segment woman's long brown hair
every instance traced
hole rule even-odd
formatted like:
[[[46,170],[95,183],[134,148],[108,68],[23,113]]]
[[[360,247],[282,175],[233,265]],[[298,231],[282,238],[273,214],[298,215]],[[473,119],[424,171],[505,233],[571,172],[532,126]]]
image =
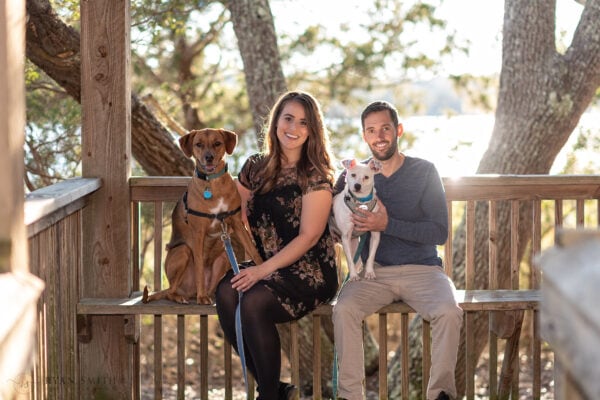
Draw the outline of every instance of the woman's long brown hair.
[[[334,171],[329,153],[329,136],[324,124],[322,112],[316,99],[308,93],[300,91],[291,91],[282,95],[275,104],[270,113],[265,135],[263,152],[264,156],[264,166],[258,174],[259,180],[262,184],[256,191],[260,193],[266,193],[273,188],[277,180],[278,173],[282,167],[282,160],[285,156],[277,137],[277,123],[283,109],[288,102],[294,101],[303,106],[306,116],[307,127],[310,133],[302,147],[301,156],[297,164],[298,183],[304,193],[308,185],[308,177],[314,174],[322,176],[329,182],[333,184],[334,176]]]

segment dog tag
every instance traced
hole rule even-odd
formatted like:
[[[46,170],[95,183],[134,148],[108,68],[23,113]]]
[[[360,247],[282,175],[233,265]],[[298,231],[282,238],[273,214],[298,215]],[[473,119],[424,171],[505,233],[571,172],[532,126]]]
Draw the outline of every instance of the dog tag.
[[[206,187],[204,191],[203,196],[205,199],[209,199],[212,198],[212,193],[210,187]]]

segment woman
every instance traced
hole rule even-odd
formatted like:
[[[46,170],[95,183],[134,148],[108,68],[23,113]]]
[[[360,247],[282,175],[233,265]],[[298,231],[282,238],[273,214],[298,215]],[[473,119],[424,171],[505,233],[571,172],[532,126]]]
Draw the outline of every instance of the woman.
[[[328,140],[320,108],[316,100],[307,92],[287,92],[280,97],[270,114],[263,152],[249,157],[238,176],[238,189],[242,199],[242,210],[264,263],[258,266],[250,264],[241,266],[241,272],[234,276],[232,270],[222,279],[217,289],[216,298],[217,311],[222,328],[230,343],[236,344],[234,315],[238,300],[238,291],[242,291],[241,311],[247,368],[256,379],[260,400],[290,399],[296,391],[295,386],[280,382],[281,348],[276,324],[297,320],[334,297],[338,286],[333,241],[327,227],[332,201],[333,168],[327,147]]]

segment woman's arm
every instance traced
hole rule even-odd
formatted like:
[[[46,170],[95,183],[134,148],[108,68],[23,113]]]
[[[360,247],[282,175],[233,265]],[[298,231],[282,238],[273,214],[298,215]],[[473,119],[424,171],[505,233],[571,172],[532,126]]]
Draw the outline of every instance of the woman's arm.
[[[248,226],[249,228],[247,217],[247,203],[251,196],[251,191],[247,188],[242,185],[238,179],[235,179],[236,184],[238,192],[241,198],[241,213],[243,221],[247,228]]]
[[[275,255],[267,260],[259,266],[245,268],[237,275],[232,280],[232,287],[237,290],[245,291],[252,287],[255,283],[280,268],[286,267],[296,261],[318,242],[327,225],[332,203],[332,195],[330,191],[326,190],[317,190],[306,194],[302,196],[302,211],[300,219],[300,227],[298,236],[291,241]]]

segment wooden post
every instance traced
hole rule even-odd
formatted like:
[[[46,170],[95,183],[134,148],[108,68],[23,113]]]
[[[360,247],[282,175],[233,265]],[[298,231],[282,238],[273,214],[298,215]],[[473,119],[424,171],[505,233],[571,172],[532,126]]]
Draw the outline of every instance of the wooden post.
[[[8,400],[22,398],[23,394],[30,394],[31,383],[28,371],[31,366],[35,347],[36,317],[36,305],[44,283],[29,273],[28,245],[24,217],[24,155],[23,151],[25,120],[24,67],[25,59],[25,2],[0,0],[0,212],[0,303],[4,305],[0,322],[0,398]]]
[[[600,385],[597,366],[600,360],[600,316],[597,311],[600,298],[598,287],[600,283],[600,230],[579,230],[570,231],[559,231],[557,235],[558,246],[545,251],[540,260],[544,275],[544,280],[541,286],[542,296],[540,311],[540,328],[542,336],[552,347],[555,355],[556,373],[555,398],[561,400],[598,399],[600,395]]]
[[[0,222],[0,273],[12,271],[28,271],[28,262],[26,232],[24,224],[24,155],[23,151],[25,119],[24,86],[25,18],[25,3],[0,0],[0,183]]]
[[[128,297],[132,287],[130,269],[130,208],[128,180],[130,175],[131,151],[130,25],[130,1],[98,0],[81,0],[81,9],[81,36],[82,108],[83,112],[82,133],[82,169],[84,177],[100,177],[103,183],[101,189],[96,193],[83,215],[83,246],[80,296],[91,297]],[[134,374],[133,354],[136,345],[127,341],[124,332],[124,316],[94,316],[85,320],[89,334],[89,342],[79,344],[80,399],[128,399],[133,397],[134,382],[138,379]]]

